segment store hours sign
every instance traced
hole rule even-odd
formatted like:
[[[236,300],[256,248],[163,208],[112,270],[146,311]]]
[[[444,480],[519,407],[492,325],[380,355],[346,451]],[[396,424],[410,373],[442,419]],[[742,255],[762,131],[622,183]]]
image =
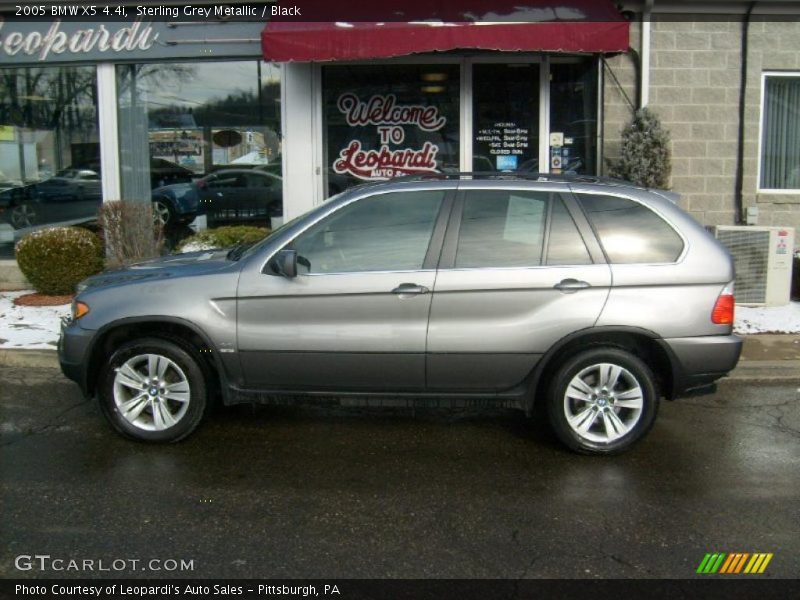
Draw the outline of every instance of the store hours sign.
[[[419,146],[407,142],[406,128],[410,127],[425,133],[441,130],[448,122],[435,106],[416,104],[400,104],[394,94],[374,95],[365,101],[351,91],[340,95],[336,104],[337,108],[344,116],[346,124],[352,128],[365,127],[375,128],[379,145],[378,149],[365,149],[358,138],[351,139],[340,151],[332,169],[338,174],[347,174],[362,179],[385,179],[398,176],[437,171],[439,146],[427,140]]]

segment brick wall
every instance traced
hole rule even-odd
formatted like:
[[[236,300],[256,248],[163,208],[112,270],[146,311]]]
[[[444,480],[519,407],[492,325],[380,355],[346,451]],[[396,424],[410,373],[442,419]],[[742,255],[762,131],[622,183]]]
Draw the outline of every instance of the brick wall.
[[[651,32],[651,63],[650,108],[659,115],[671,135],[673,164],[672,189],[682,195],[681,205],[704,225],[734,224],[736,214],[736,171],[738,146],[741,51],[741,17],[724,20],[653,20]],[[800,23],[754,21],[750,27],[750,44],[745,116],[744,206],[759,205],[759,225],[787,225],[800,229],[800,195],[757,194],[758,143],[762,70],[800,69]],[[618,157],[621,129],[631,117],[631,110],[613,79],[607,73],[604,82],[605,103],[604,124],[604,157]],[[607,63],[632,101],[636,102],[636,76],[633,54],[611,57]],[[631,47],[638,51],[640,42],[639,25],[634,23],[631,29]]]

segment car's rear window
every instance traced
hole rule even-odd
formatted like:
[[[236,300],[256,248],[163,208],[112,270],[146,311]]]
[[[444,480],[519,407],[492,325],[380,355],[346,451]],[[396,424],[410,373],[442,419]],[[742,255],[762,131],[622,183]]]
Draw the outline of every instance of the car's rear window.
[[[614,264],[665,263],[675,262],[682,252],[684,245],[683,241],[676,231],[657,214],[648,208],[629,199],[609,195],[577,194],[579,200],[598,234],[602,245],[610,262]]]

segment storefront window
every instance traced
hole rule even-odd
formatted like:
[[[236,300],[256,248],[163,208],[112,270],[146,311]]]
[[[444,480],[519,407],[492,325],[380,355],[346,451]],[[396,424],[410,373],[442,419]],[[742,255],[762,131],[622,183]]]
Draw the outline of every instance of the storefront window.
[[[157,214],[166,225],[169,239],[175,240],[190,233],[189,224],[195,229],[225,225],[249,224],[274,227],[282,222],[283,190],[281,175],[280,110],[280,70],[278,66],[257,61],[231,61],[118,65],[117,70],[119,113],[121,182],[123,198],[131,200],[152,200]]]
[[[539,171],[539,165],[539,65],[527,63],[512,63],[508,64],[474,64],[473,72],[473,170],[477,172],[512,171]]]
[[[96,73],[95,67],[59,67],[0,69],[0,258],[13,258],[13,241],[32,229],[45,225],[78,223],[93,220],[102,201],[100,174],[97,110]]]
[[[414,174],[459,171],[459,69],[457,65],[431,64],[427,65],[386,65],[326,66],[323,70],[323,103],[328,196],[365,180],[381,179]]]
[[[579,63],[551,63],[550,112],[550,149],[551,171],[557,173],[561,172],[585,174],[597,174],[597,64],[595,60],[586,60]]]

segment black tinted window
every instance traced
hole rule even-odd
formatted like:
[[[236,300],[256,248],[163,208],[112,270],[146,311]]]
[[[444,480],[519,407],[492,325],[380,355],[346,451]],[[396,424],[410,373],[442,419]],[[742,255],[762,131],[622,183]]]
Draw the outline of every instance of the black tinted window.
[[[634,201],[613,196],[583,194],[578,197],[598,233],[604,249],[610,261],[617,264],[674,262],[682,252],[683,242],[676,232],[660,217],[649,209]]]
[[[501,190],[474,190],[466,192],[455,264],[456,268],[536,266],[541,264],[548,193]]]
[[[310,263],[310,267],[305,266],[303,260],[298,261],[301,272],[318,273],[332,273],[397,270],[416,270],[422,268],[432,232],[445,191],[421,191],[388,193],[365,198],[343,208],[300,235],[291,246],[298,251],[298,255]]]
[[[574,221],[566,208],[561,198],[555,197],[552,206],[550,231],[549,235],[546,264],[551,265],[583,265],[592,263],[591,257]]]
[[[276,179],[271,178],[270,176],[258,173],[253,173],[247,175],[247,188],[267,188],[272,186],[275,180]]]

